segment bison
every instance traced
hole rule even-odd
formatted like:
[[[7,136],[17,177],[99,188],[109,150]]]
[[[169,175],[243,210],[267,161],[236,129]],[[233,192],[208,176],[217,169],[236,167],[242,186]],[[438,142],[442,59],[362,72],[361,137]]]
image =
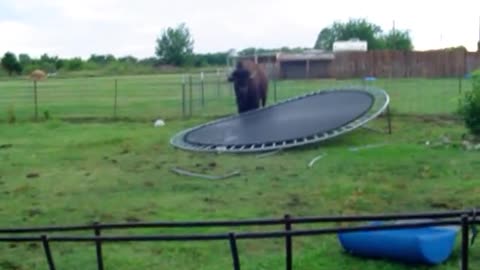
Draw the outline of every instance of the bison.
[[[257,64],[250,60],[244,60],[238,62],[235,69],[231,74],[228,79],[229,82],[233,82],[236,99],[238,113],[243,113],[252,110],[258,109],[260,106],[265,107],[267,99],[268,83],[268,78],[265,71]]]

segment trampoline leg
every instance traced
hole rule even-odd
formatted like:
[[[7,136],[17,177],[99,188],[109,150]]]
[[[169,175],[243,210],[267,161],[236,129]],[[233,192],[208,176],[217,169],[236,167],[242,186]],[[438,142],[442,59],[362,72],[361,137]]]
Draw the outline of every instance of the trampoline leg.
[[[392,114],[390,112],[390,106],[387,107],[387,112],[388,128],[388,134],[392,134]]]
[[[392,134],[391,116],[390,110],[390,106],[387,106],[387,120],[388,130],[388,134]]]

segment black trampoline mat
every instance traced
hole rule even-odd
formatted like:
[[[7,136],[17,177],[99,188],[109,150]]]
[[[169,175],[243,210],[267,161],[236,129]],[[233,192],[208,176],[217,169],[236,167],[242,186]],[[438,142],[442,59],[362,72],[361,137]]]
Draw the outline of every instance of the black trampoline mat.
[[[303,138],[335,130],[363,116],[372,106],[375,98],[367,92],[359,90],[338,90],[325,92],[305,97],[255,111],[243,114],[211,124],[206,125],[192,130],[185,135],[184,140],[189,143],[204,145],[221,145],[225,146],[275,143]]]

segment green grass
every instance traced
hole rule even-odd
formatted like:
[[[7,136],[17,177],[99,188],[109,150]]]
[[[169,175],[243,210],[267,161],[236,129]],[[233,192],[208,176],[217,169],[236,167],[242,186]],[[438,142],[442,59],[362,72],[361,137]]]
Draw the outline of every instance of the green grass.
[[[39,118],[45,118],[46,111],[53,118],[106,118],[116,116],[121,118],[142,119],[152,119],[156,118],[177,119],[182,116],[182,76],[177,74],[169,75],[155,75],[68,79],[50,79],[39,83],[37,95]],[[457,79],[381,79],[369,84],[387,90],[392,99],[392,110],[397,113],[406,114],[450,114],[455,112],[459,96],[459,83]],[[198,74],[193,77],[192,98],[191,106],[194,116],[216,116],[235,113],[235,102],[231,85],[225,83],[224,78],[213,75],[207,76],[207,81],[204,86],[204,102],[202,106],[202,93]],[[32,82],[24,80],[0,81],[0,121],[8,121],[14,114],[17,120],[25,120],[32,119],[34,112],[34,94]],[[349,85],[363,85],[361,80],[304,80],[302,81],[281,81],[276,84],[276,97],[278,101],[312,91]],[[273,104],[275,100],[274,84],[270,83],[268,104]],[[462,83],[462,91],[468,91],[471,87],[471,81],[465,80]],[[189,100],[190,93],[188,79],[184,93]],[[189,111],[190,101],[185,102],[185,109]],[[115,80],[117,80],[117,92],[115,100]],[[114,108],[116,103],[116,112]]]
[[[444,120],[428,121],[415,117],[393,117],[393,135],[383,135],[362,129],[318,145],[289,150],[264,159],[256,159],[250,155],[202,154],[174,150],[168,142],[175,133],[206,121],[206,117],[236,112],[233,96],[228,84],[218,88],[215,83],[205,88],[206,104],[202,109],[199,87],[194,88],[194,118],[181,121],[181,77],[176,75],[118,77],[118,116],[142,120],[160,117],[168,120],[165,127],[155,129],[149,121],[97,123],[87,122],[73,124],[56,120],[62,117],[111,117],[113,113],[114,78],[65,79],[49,80],[39,85],[40,117],[47,109],[54,120],[35,123],[26,121],[33,116],[31,83],[26,81],[0,81],[0,122],[8,120],[8,110],[12,105],[17,122],[13,124],[1,123],[0,144],[12,147],[0,147],[0,227],[81,224],[94,222],[214,220],[280,217],[287,213],[298,216],[399,212],[469,208],[477,205],[480,180],[478,176],[480,165],[478,152],[467,152],[455,147],[430,148],[425,145],[426,140],[434,141],[445,135],[457,141],[466,131],[462,124]],[[231,261],[227,241],[193,243],[150,243],[106,244],[104,250],[106,269],[230,269]],[[374,86],[386,89],[392,98],[392,110],[397,114],[440,115],[455,112],[459,95],[457,79],[403,79],[375,81]],[[294,269],[413,269],[402,264],[355,258],[344,254],[334,236],[298,238],[294,240]],[[242,269],[280,269],[284,267],[283,242],[279,239],[239,241]],[[41,245],[0,243],[0,269],[47,269]],[[95,250],[91,244],[54,244],[51,249],[58,269],[95,269]],[[277,83],[277,100],[283,99],[314,90],[362,83],[358,81],[311,80],[307,81],[283,81]],[[209,181],[179,176],[169,171],[174,166],[218,175],[234,170],[241,170],[242,176],[221,181]],[[237,228],[215,229],[128,230],[123,234],[198,233],[246,230]],[[449,270],[458,269],[459,249],[458,244],[450,260],[434,269]],[[472,268],[480,267],[480,248],[475,244],[470,255]],[[348,148],[371,144],[387,144],[382,147],[353,152]],[[308,162],[321,153],[328,153],[312,169],[307,168]],[[385,128],[385,119],[377,119],[371,125],[377,128]],[[249,230],[278,230],[278,227],[254,227]],[[273,103],[274,91],[271,86],[269,104]],[[470,84],[464,81],[462,91],[468,91]]]
[[[169,138],[178,131],[205,121],[197,118],[189,121],[169,120],[165,128],[153,128],[151,123],[71,124],[54,121],[41,123],[1,124],[0,144],[12,144],[10,148],[0,149],[0,227],[64,224],[83,224],[95,221],[106,222],[121,222],[134,220],[151,221],[163,220],[174,221],[279,217],[286,213],[296,216],[417,211],[467,208],[475,206],[480,192],[478,174],[480,168],[479,153],[468,152],[455,148],[429,148],[423,143],[427,140],[435,140],[445,135],[458,140],[465,131],[461,125],[450,122],[429,123],[413,118],[394,118],[394,135],[378,134],[362,129],[320,145],[291,150],[263,159],[256,159],[248,155],[222,155],[190,153],[172,149],[168,143]],[[104,248],[107,269],[230,269],[231,263],[227,241],[202,243],[150,243],[106,244]],[[344,254],[334,236],[295,238],[294,261],[295,269],[412,269],[401,264],[355,258]],[[242,269],[280,269],[284,267],[283,242],[279,240],[251,240],[239,242]],[[24,244],[1,244],[0,249],[0,269],[47,269],[41,246]],[[91,244],[55,244],[51,245],[58,269],[95,269],[95,250]],[[222,181],[209,181],[179,176],[168,171],[173,166],[219,174],[236,169],[242,170],[242,176]],[[180,232],[199,233],[232,230],[232,228],[223,229],[141,230],[137,234]],[[459,249],[458,244],[450,260],[436,269],[458,269]],[[480,266],[480,250],[476,244],[471,253],[472,270]],[[385,143],[384,147],[368,149],[356,152],[349,151],[349,147]],[[320,153],[328,154],[311,169],[307,169],[308,162]],[[378,119],[371,125],[380,128],[386,125],[384,119]],[[31,173],[39,174],[38,178],[26,178]],[[257,226],[249,230],[262,230]],[[427,269],[419,266],[414,269]]]

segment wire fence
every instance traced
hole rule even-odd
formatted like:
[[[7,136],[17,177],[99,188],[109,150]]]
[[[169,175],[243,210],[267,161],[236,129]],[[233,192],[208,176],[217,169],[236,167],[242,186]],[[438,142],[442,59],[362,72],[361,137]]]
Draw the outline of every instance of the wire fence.
[[[30,81],[8,81],[0,82],[0,122],[13,122],[17,120],[41,120],[54,118],[67,119],[86,119],[90,118],[109,119],[137,119],[142,120],[183,118],[188,117],[214,117],[236,113],[236,102],[232,84],[227,82],[227,74],[219,72],[211,74],[147,76],[138,76],[115,78],[53,79],[34,83]],[[422,78],[396,79],[381,78],[373,80],[358,78],[345,80],[328,79],[310,80],[270,80],[267,104],[273,104],[279,101],[309,92],[345,86],[372,86],[386,90],[391,98],[391,109],[393,114],[444,115],[453,115],[457,111],[459,99],[472,88],[469,78],[426,79]]]
[[[196,241],[228,241],[232,262],[233,270],[241,269],[240,253],[237,244],[237,240],[254,239],[284,238],[285,252],[285,269],[289,270],[293,269],[293,246],[292,241],[294,237],[324,235],[349,232],[370,231],[376,231],[392,229],[424,228],[431,226],[461,226],[461,251],[460,270],[469,270],[469,256],[470,234],[469,230],[480,223],[476,218],[478,209],[429,213],[417,213],[386,215],[352,216],[295,217],[286,214],[283,218],[272,219],[209,221],[165,222],[139,223],[126,223],[106,224],[96,223],[89,225],[16,228],[0,229],[0,242],[38,242],[42,244],[46,261],[50,270],[57,269],[50,243],[59,242],[82,242],[93,243],[95,247],[97,269],[102,270],[106,269],[103,258],[103,244],[117,242],[132,242],[185,241],[189,242]],[[207,234],[173,234],[151,235],[125,235],[107,236],[101,235],[106,231],[116,231],[129,229],[156,228],[188,228],[211,227],[239,227],[266,226],[273,225],[282,226],[282,230],[257,232],[236,232],[232,230],[223,233]],[[339,222],[394,221],[407,220],[413,221],[395,224],[367,225],[348,227],[337,227],[300,230],[294,230],[294,225],[305,224],[314,224]],[[92,231],[93,235],[82,236],[72,235],[53,235],[57,233],[71,233],[76,231]],[[418,219],[430,219],[425,221],[418,221]]]

